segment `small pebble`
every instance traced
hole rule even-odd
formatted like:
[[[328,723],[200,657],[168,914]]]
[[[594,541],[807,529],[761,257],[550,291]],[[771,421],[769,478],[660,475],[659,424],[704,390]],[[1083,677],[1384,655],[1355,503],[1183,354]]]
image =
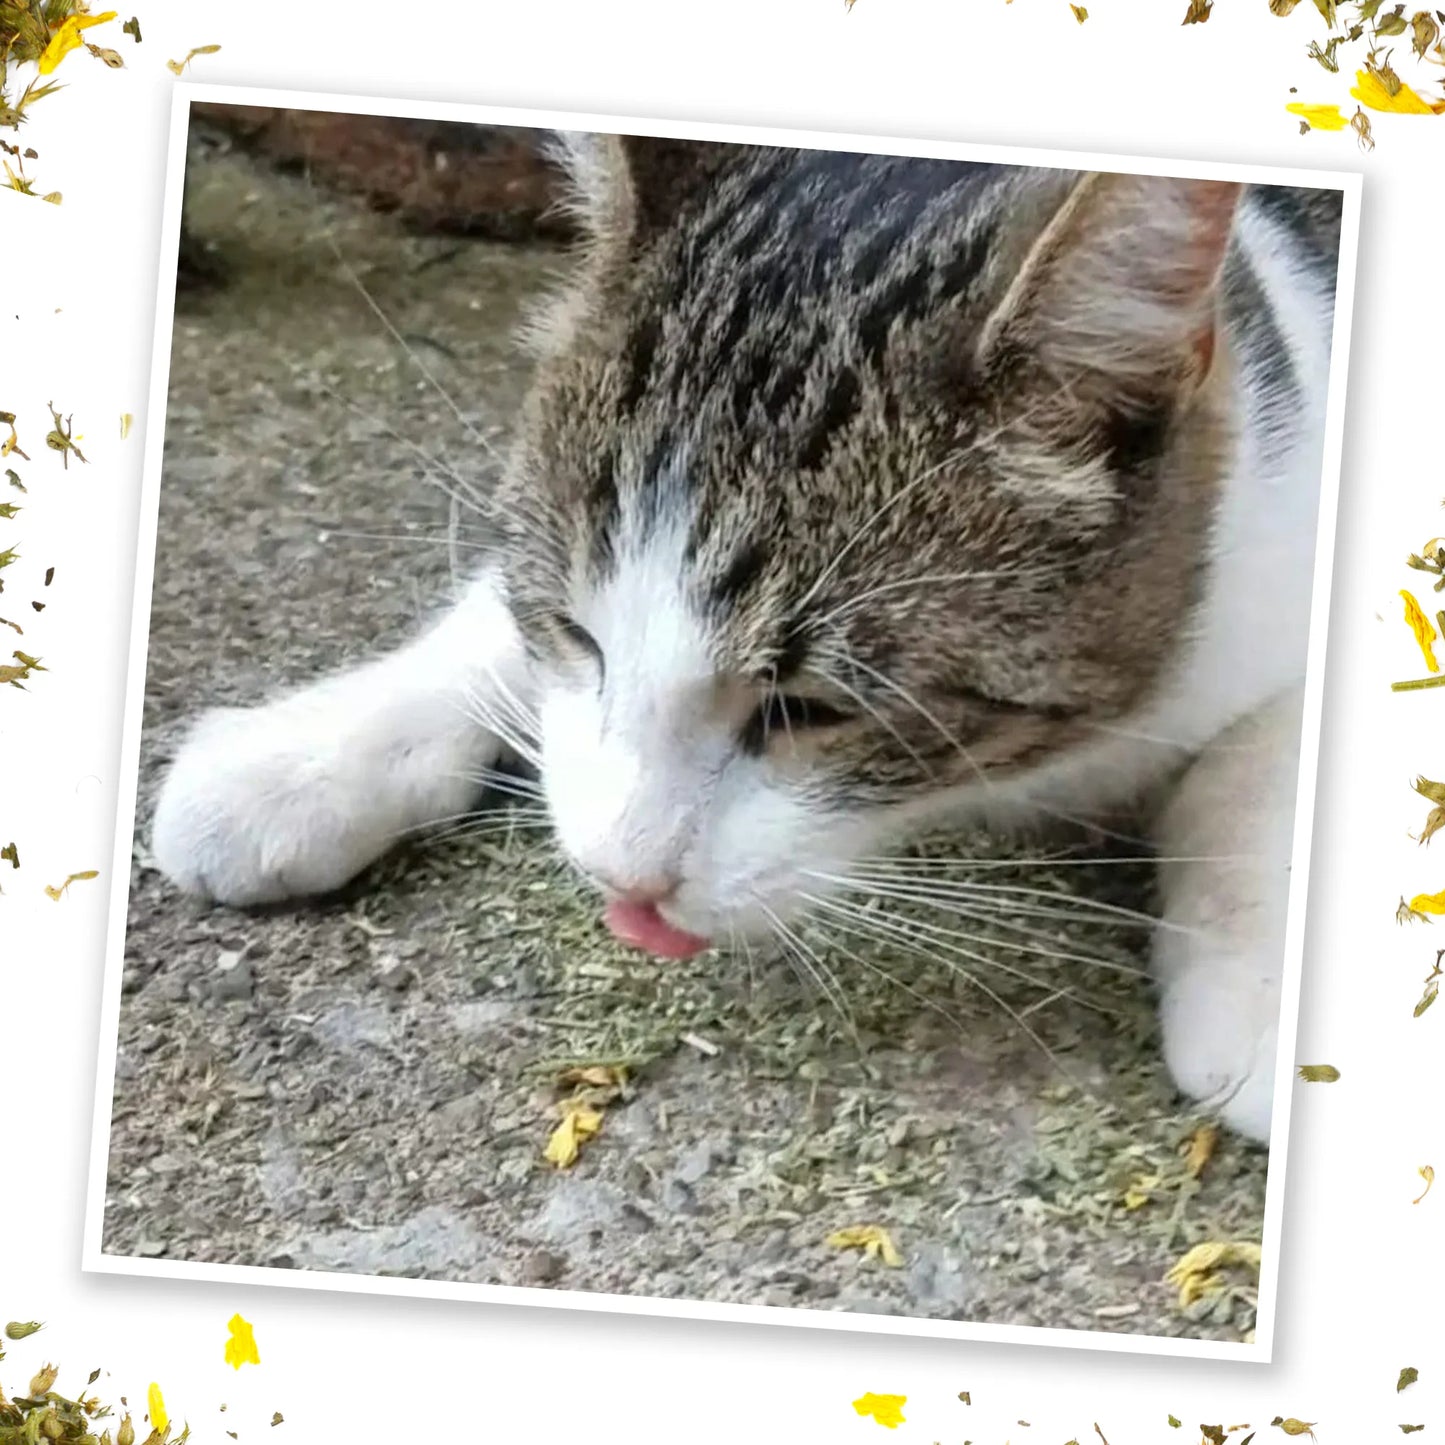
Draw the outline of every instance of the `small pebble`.
[[[520,1277],[522,1283],[532,1285],[547,1285],[555,1282],[565,1274],[569,1264],[566,1257],[543,1248],[528,1256],[521,1266]]]

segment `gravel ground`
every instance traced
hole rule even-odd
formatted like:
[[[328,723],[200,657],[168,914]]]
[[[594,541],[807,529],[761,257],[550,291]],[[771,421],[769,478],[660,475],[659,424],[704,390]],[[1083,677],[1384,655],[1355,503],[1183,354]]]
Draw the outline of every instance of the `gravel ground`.
[[[224,280],[184,291],[177,314],[105,1228],[110,1254],[1239,1341],[1254,1327],[1250,1279],[1184,1311],[1164,1272],[1203,1239],[1259,1239],[1265,1153],[1224,1138],[1197,1179],[1182,1156],[1199,1121],[1183,1112],[1158,1059],[1148,986],[1136,976],[1143,932],[1046,918],[1051,947],[1111,960],[1115,968],[1082,967],[1019,953],[1009,920],[966,922],[991,996],[947,962],[863,945],[831,958],[845,997],[840,1011],[778,961],[711,956],[665,968],[615,947],[538,836],[497,814],[469,833],[411,844],[334,900],[261,915],[198,908],[175,896],[150,864],[145,844],[152,793],[186,717],[203,705],[245,702],[406,637],[448,590],[447,508],[412,447],[443,452],[483,484],[489,463],[435,389],[420,378],[349,280],[329,237],[479,434],[503,438],[525,377],[508,339],[521,303],[566,262],[555,250],[409,235],[397,224],[216,146],[194,149],[187,228]],[[1149,876],[1134,865],[1042,862],[975,837],[950,845],[1001,881],[1148,906]],[[541,1153],[579,1068],[621,1066],[626,1080],[573,1168],[556,1170]],[[825,1243],[830,1232],[859,1224],[888,1230],[902,1265]]]

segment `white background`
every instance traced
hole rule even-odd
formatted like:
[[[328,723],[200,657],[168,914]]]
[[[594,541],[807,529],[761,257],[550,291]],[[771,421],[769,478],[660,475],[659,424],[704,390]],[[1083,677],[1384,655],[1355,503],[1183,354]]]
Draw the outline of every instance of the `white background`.
[[[1196,1422],[1266,1424],[1276,1413],[1317,1421],[1321,1443],[1394,1439],[1398,1423],[1441,1421],[1440,1195],[1413,1206],[1423,1163],[1445,1168],[1438,1107],[1440,1009],[1410,1018],[1436,944],[1425,925],[1399,930],[1391,918],[1398,895],[1445,888],[1445,858],[1410,841],[1426,810],[1407,788],[1414,773],[1445,777],[1444,695],[1390,695],[1387,681],[1422,671],[1395,593],[1405,585],[1433,604],[1427,580],[1399,564],[1445,524],[1440,438],[1442,312],[1430,270],[1445,235],[1445,117],[1375,117],[1378,150],[1362,156],[1349,132],[1298,136],[1287,89],[1352,110],[1346,77],[1328,75],[1302,55],[1321,25],[1308,0],[1288,19],[1273,18],[1263,0],[1222,0],[1208,25],[1180,28],[1184,2],[1098,0],[1082,27],[1061,0],[857,0],[743,0],[709,8],[670,0],[409,7],[358,0],[343,11],[141,1],[142,46],[108,25],[93,37],[123,52],[128,69],[111,73],[82,51],[60,67],[68,91],[40,102],[25,136],[42,189],[64,192],[62,207],[0,193],[0,408],[18,413],[29,495],[0,491],[27,509],[0,534],[21,547],[0,604],[50,670],[0,697],[0,842],[19,842],[22,870],[0,869],[0,1138],[0,1318],[47,1318],[47,1332],[11,1350],[0,1378],[23,1380],[43,1356],[63,1363],[62,1388],[103,1364],[135,1405],[153,1378],[202,1440],[253,1439],[280,1408],[285,1439],[329,1440],[358,1425],[379,1437],[439,1429],[498,1440],[996,1442],[1091,1440],[1096,1419],[1113,1445],[1197,1438]],[[1362,170],[1366,175],[1299,1059],[1338,1065],[1342,1082],[1296,1089],[1274,1364],[1256,1366],[266,1289],[81,1275],[79,1258],[136,532],[171,59],[207,42],[224,48],[195,62],[197,78],[327,91],[1074,148],[1129,154]],[[90,466],[63,469],[43,442],[49,398],[74,416]],[[237,1308],[255,1323],[264,1364],[236,1373],[222,1363],[226,1319]],[[884,1435],[849,1404],[866,1390],[908,1395],[905,1426]],[[54,904],[42,886],[92,866],[104,875]],[[1422,1383],[1396,1400],[1394,1378],[1404,1363],[1420,1367]],[[118,439],[120,412],[138,416],[130,440]]]

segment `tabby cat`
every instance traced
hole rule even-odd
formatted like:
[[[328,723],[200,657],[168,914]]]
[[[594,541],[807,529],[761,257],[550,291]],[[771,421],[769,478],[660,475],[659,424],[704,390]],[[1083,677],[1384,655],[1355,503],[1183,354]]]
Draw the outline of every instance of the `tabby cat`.
[[[347,882],[406,831],[472,808],[493,768],[518,758],[535,765],[561,848],[596,885],[615,934],[664,958],[764,934],[860,885],[850,871],[943,821],[1009,823],[1144,811],[1160,858],[1162,911],[1153,943],[1166,1057],[1178,1085],[1249,1137],[1268,1139],[1341,206],[1338,193],[1194,180],[632,137],[561,138],[586,236],[569,281],[529,327],[536,376],[488,510],[492,529],[479,567],[453,608],[410,646],[251,709],[211,712],[188,735],[157,800],[152,851],[182,889],[241,907],[322,893]]]

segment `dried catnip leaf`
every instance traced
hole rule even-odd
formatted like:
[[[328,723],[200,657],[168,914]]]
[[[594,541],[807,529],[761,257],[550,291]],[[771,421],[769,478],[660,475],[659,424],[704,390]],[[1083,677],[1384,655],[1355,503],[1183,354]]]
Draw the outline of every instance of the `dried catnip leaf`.
[[[123,33],[131,35],[136,43],[142,43],[142,37],[138,18],[134,17],[125,22],[122,27]]]
[[[193,58],[202,55],[214,54],[222,48],[218,43],[192,48],[180,62],[167,60],[167,67],[177,76],[181,76]]]
[[[1399,1427],[1402,1433],[1407,1434],[1418,1432],[1425,1428],[1424,1424],[1401,1424]]]
[[[1298,1067],[1298,1077],[1307,1082],[1317,1082],[1332,1083],[1338,1081],[1341,1076],[1340,1071],[1333,1066],[1326,1064],[1304,1065]]]
[[[1225,1445],[1225,1432],[1222,1425],[1205,1425],[1201,1424],[1199,1428],[1204,1440],[1208,1441],[1210,1445]]]
[[[71,874],[57,887],[50,885],[46,885],[44,891],[52,900],[59,901],[74,882],[93,880],[99,876],[98,870],[85,870]]]
[[[72,453],[84,464],[87,460],[76,444],[76,439],[72,435],[73,417],[66,417],[63,422],[53,403],[47,403],[53,419],[53,429],[46,434],[46,444],[50,448],[61,453],[64,467],[67,471],[69,457]]]
[[[1191,0],[1182,23],[1186,25],[1206,22],[1210,17],[1213,6],[1213,0]]]
[[[1397,1394],[1401,1392],[1418,1381],[1419,1377],[1418,1369],[1414,1367],[1404,1367],[1400,1371],[1396,1387]]]

